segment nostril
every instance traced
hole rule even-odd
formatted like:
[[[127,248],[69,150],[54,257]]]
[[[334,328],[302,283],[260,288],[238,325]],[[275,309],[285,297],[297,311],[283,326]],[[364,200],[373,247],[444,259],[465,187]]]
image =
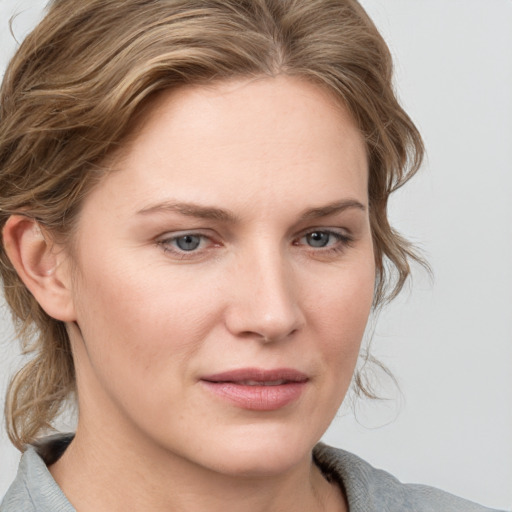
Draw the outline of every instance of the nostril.
[[[251,340],[251,339],[259,342],[265,344],[276,342],[293,337],[299,330],[298,328],[292,328],[291,330],[281,329],[270,332],[247,331],[239,333],[238,336],[243,339]]]

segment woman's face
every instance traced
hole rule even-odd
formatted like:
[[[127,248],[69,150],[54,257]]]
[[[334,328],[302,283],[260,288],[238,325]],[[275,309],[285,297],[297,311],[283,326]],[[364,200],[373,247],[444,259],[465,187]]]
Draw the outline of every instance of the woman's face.
[[[280,77],[248,81],[231,81],[207,87],[188,87],[162,94],[149,109],[136,134],[116,159],[114,169],[84,202],[76,232],[72,297],[78,329],[71,329],[80,406],[79,430],[95,434],[111,432],[114,442],[224,473],[271,474],[289,469],[310,457],[310,452],[332,420],[350,384],[373,295],[375,272],[368,208],[365,144],[351,117],[321,88],[296,79]]]

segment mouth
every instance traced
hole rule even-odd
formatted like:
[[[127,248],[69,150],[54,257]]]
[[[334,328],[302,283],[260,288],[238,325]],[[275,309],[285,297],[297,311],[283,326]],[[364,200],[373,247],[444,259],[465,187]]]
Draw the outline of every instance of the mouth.
[[[202,377],[202,380],[216,383],[221,382],[228,382],[237,383],[245,385],[279,385],[290,382],[304,382],[308,380],[308,376],[302,372],[294,369],[286,368],[281,368],[269,370],[254,368],[241,368]]]
[[[289,382],[291,382],[284,379],[279,379],[281,380],[267,381],[243,380],[239,381],[232,381],[235,383],[246,386],[277,386],[285,384]],[[226,381],[229,382],[231,381]]]
[[[254,368],[244,368],[203,377],[199,380],[207,390],[223,401],[240,408],[255,411],[274,411],[287,406],[299,399],[303,393],[309,380],[308,376],[303,373],[293,369],[283,368],[285,369],[266,370]]]

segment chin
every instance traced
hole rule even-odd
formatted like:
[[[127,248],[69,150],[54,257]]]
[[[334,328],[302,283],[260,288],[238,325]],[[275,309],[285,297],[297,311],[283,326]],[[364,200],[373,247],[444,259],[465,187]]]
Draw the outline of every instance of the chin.
[[[227,432],[225,437],[210,445],[210,449],[202,451],[202,455],[211,459],[205,463],[217,472],[227,475],[258,478],[282,475],[293,470],[306,461],[309,468],[312,449],[318,440],[316,436],[308,441],[308,437],[303,431],[291,432],[285,429],[263,429],[256,426],[244,430],[237,435],[231,435]]]

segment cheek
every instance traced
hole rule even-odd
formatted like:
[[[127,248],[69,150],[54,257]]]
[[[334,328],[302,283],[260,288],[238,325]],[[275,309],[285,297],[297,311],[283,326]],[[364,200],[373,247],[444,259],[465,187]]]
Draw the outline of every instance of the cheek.
[[[213,308],[214,303],[208,293],[204,293],[200,283],[189,279],[177,279],[168,272],[162,272],[162,268],[145,267],[143,272],[134,268],[130,270],[125,260],[123,271],[112,271],[117,267],[110,259],[108,265],[92,265],[93,259],[81,271],[82,278],[78,279],[75,295],[78,322],[88,349],[89,356],[94,363],[128,375],[145,374],[155,374],[159,368],[182,362],[197,350],[215,315]]]
[[[315,295],[315,299],[311,304],[311,316],[310,327],[316,335],[315,339],[316,343],[315,347],[316,355],[321,357],[320,372],[317,382],[318,396],[323,397],[315,402],[311,416],[320,419],[315,426],[318,437],[322,436],[336,414],[350,386],[358,358],[362,340],[372,305],[374,285],[374,271],[373,264],[352,266],[333,275],[330,283]]]
[[[205,310],[213,303],[183,284],[164,280],[162,274],[146,267],[144,272],[103,273],[96,267],[96,272],[89,271],[76,288],[78,325],[82,331],[83,343],[77,343],[74,350],[79,388],[92,396],[97,403],[93,406],[84,399],[81,404],[84,409],[100,408],[112,412],[119,411],[137,421],[158,422],[169,408],[184,410],[186,405],[184,401],[193,378],[191,366],[200,351],[205,334],[209,329],[207,322],[213,315]]]
[[[345,369],[343,373],[347,376],[347,369],[355,366],[364,333],[373,302],[375,276],[374,263],[370,263],[353,268],[341,273],[337,279],[333,279],[332,283],[322,291],[316,294],[312,316],[317,318],[317,327],[321,333],[325,354],[329,362]]]

